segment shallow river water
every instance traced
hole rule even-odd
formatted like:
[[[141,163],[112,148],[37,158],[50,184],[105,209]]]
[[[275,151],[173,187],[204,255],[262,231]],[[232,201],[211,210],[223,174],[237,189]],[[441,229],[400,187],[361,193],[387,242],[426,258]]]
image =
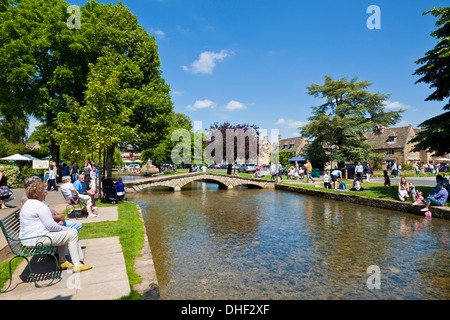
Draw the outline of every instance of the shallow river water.
[[[450,299],[450,221],[384,210],[281,191],[251,189],[221,190],[214,184],[195,182],[183,188],[181,192],[171,192],[166,189],[153,189],[128,196],[129,200],[137,203],[141,206],[154,261],[162,299]]]

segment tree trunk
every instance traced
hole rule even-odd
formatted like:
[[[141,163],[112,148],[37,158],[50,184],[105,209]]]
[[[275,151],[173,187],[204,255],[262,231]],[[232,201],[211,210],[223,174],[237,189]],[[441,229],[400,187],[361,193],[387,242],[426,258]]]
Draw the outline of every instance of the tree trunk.
[[[107,147],[106,152],[105,162],[105,166],[106,178],[112,178],[112,173],[113,159],[115,148],[115,146],[109,146],[111,147]]]
[[[52,127],[53,129],[55,116],[50,109],[46,110],[46,124],[50,142],[50,148],[52,160],[58,165],[60,160],[59,155],[60,157],[60,147],[57,142],[53,137],[51,133]]]

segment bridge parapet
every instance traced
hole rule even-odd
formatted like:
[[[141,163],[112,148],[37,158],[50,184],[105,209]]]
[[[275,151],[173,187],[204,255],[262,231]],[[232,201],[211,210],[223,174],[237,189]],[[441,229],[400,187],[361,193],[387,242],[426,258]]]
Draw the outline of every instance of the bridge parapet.
[[[275,185],[275,180],[270,180],[258,178],[251,178],[206,172],[200,172],[198,173],[174,174],[172,175],[152,177],[135,180],[124,181],[125,189],[127,193],[137,192],[148,188],[162,186],[167,187],[171,190],[176,191],[181,191],[181,188],[187,184],[196,181],[200,181],[216,183],[218,184],[220,188],[227,189],[233,189],[239,186],[267,189],[265,188],[274,189]]]

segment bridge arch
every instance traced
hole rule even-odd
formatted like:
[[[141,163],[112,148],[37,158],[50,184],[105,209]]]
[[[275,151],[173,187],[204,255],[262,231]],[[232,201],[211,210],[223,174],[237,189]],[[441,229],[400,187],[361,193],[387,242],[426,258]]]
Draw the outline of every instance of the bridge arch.
[[[274,181],[254,178],[249,178],[213,173],[205,173],[192,173],[166,176],[147,178],[138,180],[124,181],[125,187],[127,192],[137,192],[143,189],[160,186],[168,187],[170,190],[177,191],[181,191],[181,188],[190,183],[196,181],[203,181],[218,184],[220,189],[233,189],[236,187],[242,186],[252,188],[274,188]]]

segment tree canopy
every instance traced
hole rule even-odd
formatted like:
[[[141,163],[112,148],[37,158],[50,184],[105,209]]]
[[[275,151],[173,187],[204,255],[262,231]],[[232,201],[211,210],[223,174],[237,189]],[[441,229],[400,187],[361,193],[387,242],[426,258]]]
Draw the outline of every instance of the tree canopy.
[[[211,150],[211,155],[217,162],[224,161],[227,163],[242,163],[246,161],[256,161],[259,154],[259,128],[257,125],[245,123],[243,124],[232,124],[228,122],[221,123],[215,122],[207,131],[208,141],[207,143]],[[217,151],[222,155],[218,157]],[[221,143],[219,140],[215,139],[221,139]],[[228,154],[229,151],[232,154]]]
[[[155,38],[139,25],[136,17],[120,1],[116,4],[100,4],[94,1],[87,2],[81,9],[81,28],[70,29],[67,24],[69,4],[61,0],[12,0],[0,2],[0,29],[2,36],[0,40],[0,114],[4,110],[20,110],[17,115],[25,114],[32,115],[44,123],[48,133],[53,160],[59,161],[59,145],[84,141],[86,148],[99,148],[103,146],[108,147],[107,158],[111,160],[114,152],[115,144],[119,142],[132,144],[141,149],[156,145],[164,138],[165,130],[170,124],[173,105],[170,96],[170,88],[163,78]],[[81,138],[74,138],[77,130]],[[70,142],[64,135],[73,137]],[[76,115],[85,117],[84,121]]]
[[[437,29],[430,34],[437,39],[437,43],[435,47],[427,52],[423,58],[417,60],[416,64],[423,65],[418,68],[414,74],[421,77],[415,83],[428,83],[433,91],[424,101],[442,101],[449,99],[443,106],[443,110],[448,110],[440,115],[429,119],[418,125],[424,129],[415,136],[409,143],[415,143],[414,151],[426,150],[440,156],[450,152],[450,53],[450,7],[434,8],[423,14],[431,14],[437,18],[436,25]]]
[[[364,132],[369,131],[380,132],[380,128],[391,126],[399,121],[404,110],[392,111],[387,111],[384,105],[390,94],[372,93],[367,88],[372,85],[369,81],[359,81],[356,77],[350,80],[345,77],[338,80],[334,80],[326,75],[324,85],[313,84],[307,88],[309,94],[322,99],[325,103],[319,106],[312,106],[312,116],[308,118],[309,123],[299,128],[302,134],[320,144],[330,144],[330,123],[328,115],[332,116],[331,128],[332,132],[332,138],[331,145],[339,145],[339,153],[332,158],[338,161],[372,161],[377,157],[376,153],[366,151],[371,149],[364,137]]]

